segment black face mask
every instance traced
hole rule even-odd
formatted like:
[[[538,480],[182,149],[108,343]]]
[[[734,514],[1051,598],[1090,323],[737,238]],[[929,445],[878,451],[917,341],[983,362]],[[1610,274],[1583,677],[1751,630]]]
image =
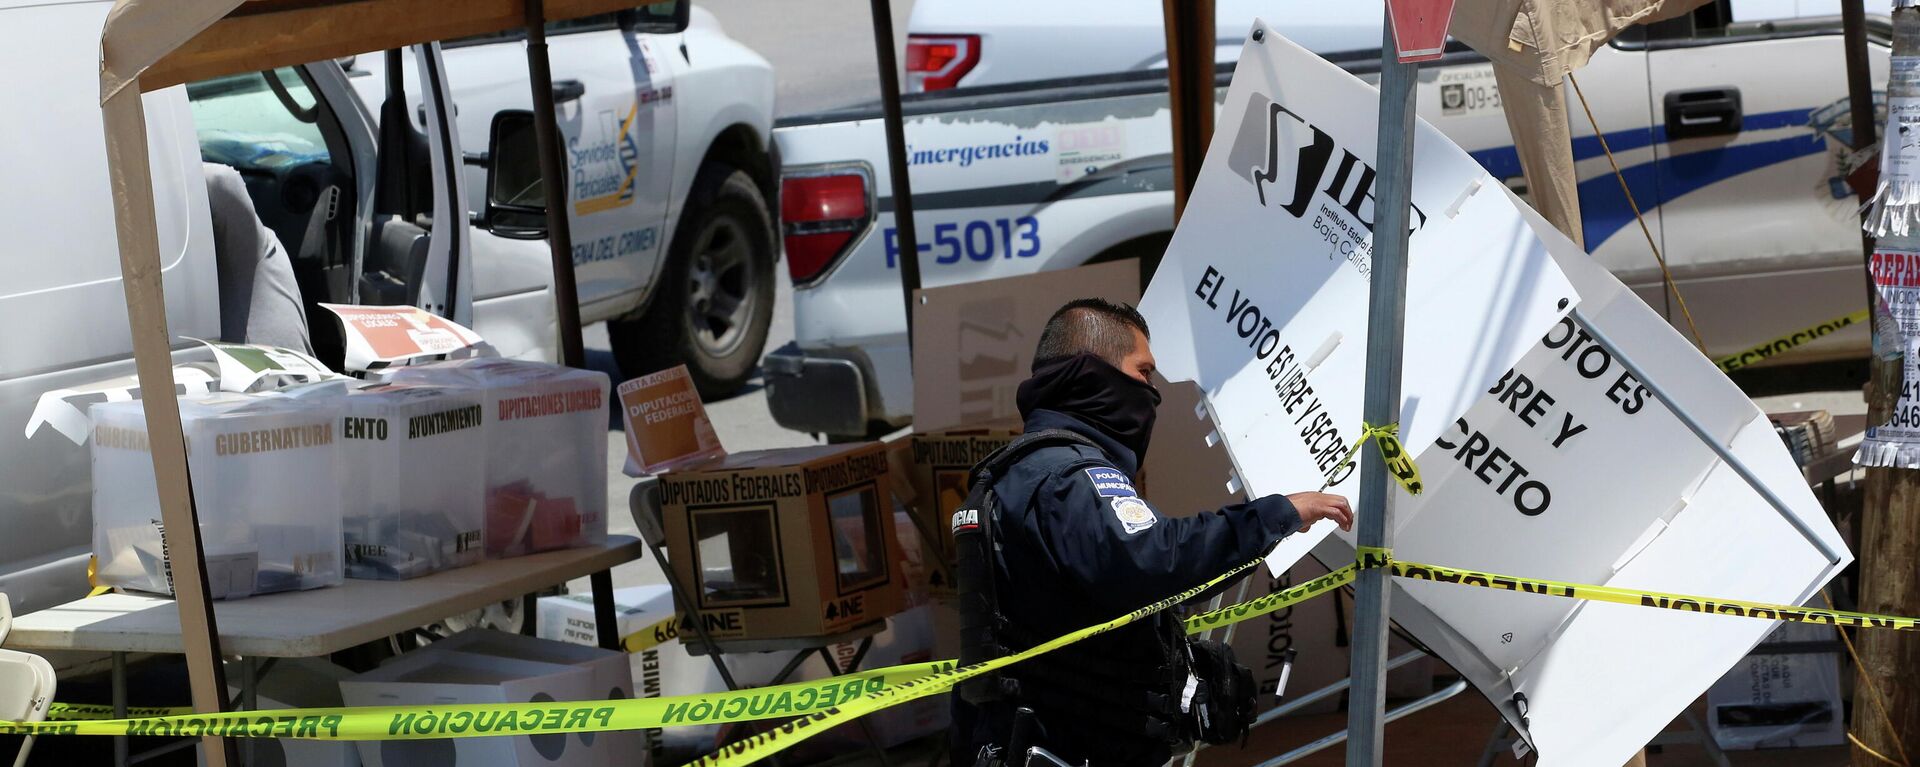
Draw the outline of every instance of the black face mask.
[[[1079,418],[1134,452],[1137,463],[1144,460],[1161,395],[1154,387],[1128,375],[1093,354],[1084,353],[1036,365],[1031,376],[1018,387],[1017,404],[1024,419],[1037,409],[1053,410]]]

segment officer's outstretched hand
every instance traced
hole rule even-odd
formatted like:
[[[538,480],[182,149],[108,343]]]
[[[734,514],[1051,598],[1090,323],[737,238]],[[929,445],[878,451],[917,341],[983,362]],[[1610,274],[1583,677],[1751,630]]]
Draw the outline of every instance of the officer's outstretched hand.
[[[1331,520],[1344,531],[1352,531],[1353,516],[1348,500],[1342,496],[1318,492],[1302,492],[1286,496],[1288,500],[1293,505],[1300,517],[1302,522],[1299,532],[1305,532],[1317,521],[1323,519]]]

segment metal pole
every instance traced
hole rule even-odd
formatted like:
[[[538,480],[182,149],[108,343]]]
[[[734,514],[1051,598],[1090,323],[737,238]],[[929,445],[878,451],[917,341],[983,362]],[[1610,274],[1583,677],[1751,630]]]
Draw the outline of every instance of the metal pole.
[[[1373,230],[1373,267],[1370,288],[1363,419],[1370,424],[1385,425],[1399,420],[1406,276],[1417,64],[1399,63],[1390,13],[1383,11],[1377,164],[1376,219]],[[1351,690],[1346,764],[1380,766],[1382,758],[1390,585],[1386,568],[1361,570],[1355,581],[1355,625],[1350,676]],[[1391,496],[1387,470],[1378,450],[1362,450],[1358,541],[1361,546],[1392,548]]]
[[[1174,162],[1175,223],[1179,221],[1198,174],[1213,131],[1214,93],[1215,12],[1213,0],[1163,0],[1163,22],[1165,29]]]
[[[1595,343],[1604,348],[1618,361],[1706,446],[1756,492],[1797,531],[1817,548],[1832,563],[1837,564],[1841,558],[1828,542],[1818,536],[1809,525],[1792,512],[1789,506],[1727,447],[1690,414],[1677,405],[1661,385],[1647,375],[1620,346],[1614,344],[1608,336],[1585,318],[1577,306],[1569,313],[1582,331],[1592,338]]]
[[[871,14],[887,148],[887,160],[900,269],[902,301],[905,308],[909,349],[912,345],[913,293],[921,287],[919,251],[913,214],[912,196],[907,161],[899,82],[889,0],[870,0]]]
[[[553,292],[563,364],[576,368],[585,367],[577,287],[572,256],[572,246],[566,196],[566,187],[544,24],[543,0],[526,0],[525,7],[528,68],[531,85],[536,142],[547,207],[548,237],[553,278]]]

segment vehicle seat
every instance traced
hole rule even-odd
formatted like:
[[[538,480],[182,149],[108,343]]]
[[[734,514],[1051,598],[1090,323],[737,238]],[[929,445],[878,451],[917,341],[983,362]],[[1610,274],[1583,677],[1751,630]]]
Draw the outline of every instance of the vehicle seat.
[[[360,291],[362,303],[377,305],[417,305],[419,291],[423,282],[431,240],[426,229],[399,216],[388,216],[376,220],[370,249],[367,255]]]
[[[268,344],[312,354],[306,313],[290,257],[273,231],[264,225],[258,217],[244,181],[235,169],[221,164],[203,163],[203,172],[207,186],[218,281],[221,322],[221,340],[240,343]]]

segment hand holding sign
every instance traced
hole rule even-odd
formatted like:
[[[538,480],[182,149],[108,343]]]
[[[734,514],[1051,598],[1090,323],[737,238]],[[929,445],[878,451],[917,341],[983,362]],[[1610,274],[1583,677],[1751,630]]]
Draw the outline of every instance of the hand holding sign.
[[[1294,507],[1302,521],[1300,531],[1307,531],[1317,521],[1323,519],[1332,520],[1343,532],[1352,530],[1353,514],[1348,500],[1342,496],[1318,492],[1302,492],[1286,496],[1288,500]]]

